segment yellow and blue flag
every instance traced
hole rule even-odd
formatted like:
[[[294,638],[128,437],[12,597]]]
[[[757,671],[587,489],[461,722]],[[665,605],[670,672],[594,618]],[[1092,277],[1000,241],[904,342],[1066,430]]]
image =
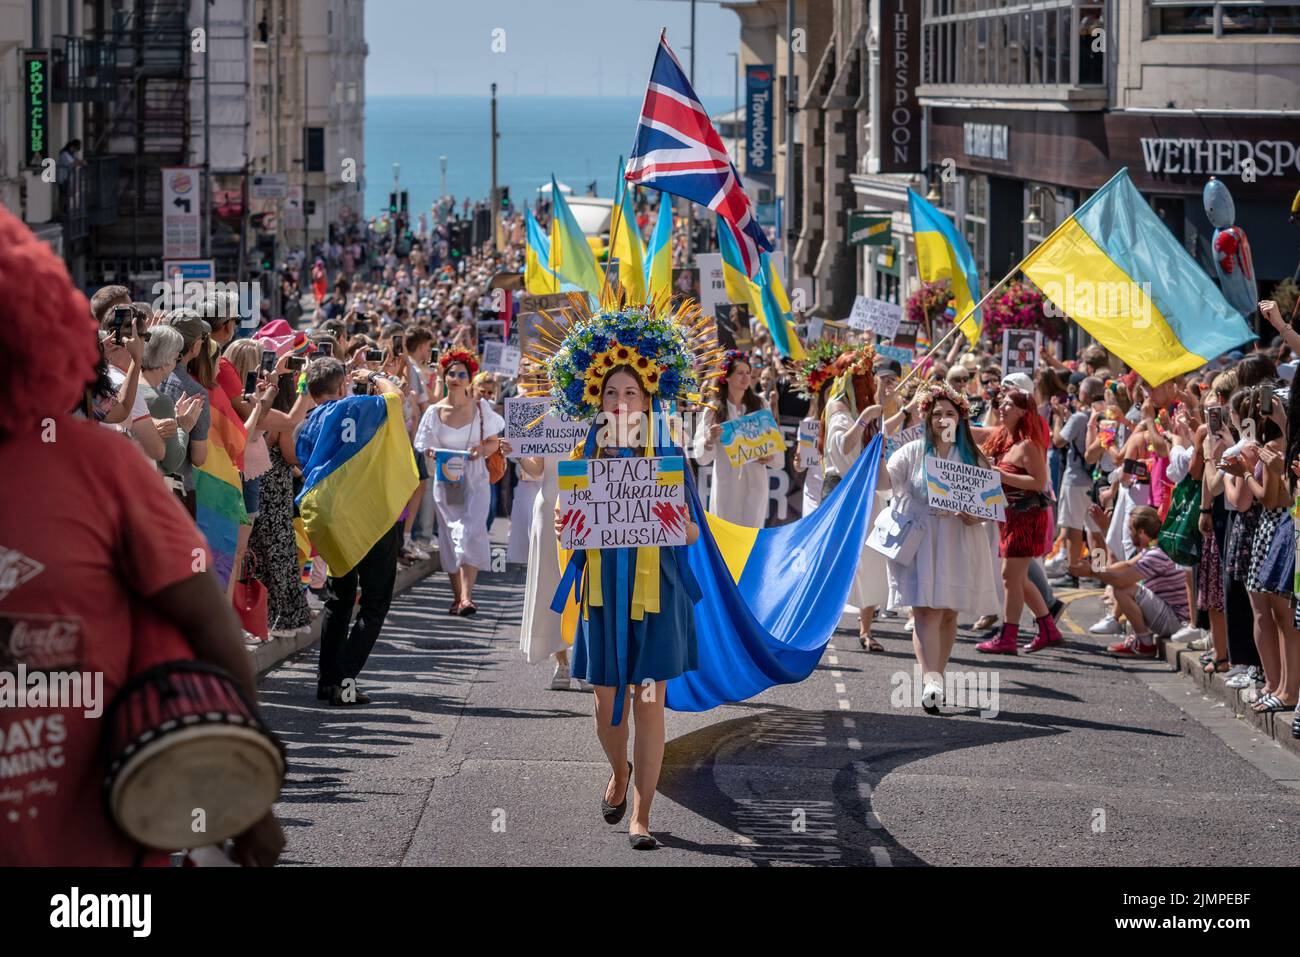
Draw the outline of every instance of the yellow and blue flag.
[[[648,293],[651,297],[658,291],[671,289],[672,279],[672,239],[673,217],[672,203],[668,194],[662,193],[654,229],[651,235],[645,259],[645,285]]]
[[[749,279],[745,272],[740,250],[730,230],[720,220],[718,232],[719,249],[722,257],[724,281],[729,302],[748,305],[752,314],[763,322],[782,356],[798,360],[806,356],[795,331],[789,313],[790,304],[778,277],[772,267],[770,255],[764,251],[759,253],[759,270],[756,280]]]
[[[910,214],[920,276],[923,281],[947,280],[950,284],[961,329],[972,345],[979,339],[983,325],[983,313],[974,305],[981,299],[978,272],[974,258],[966,241],[948,217],[910,188],[908,192]]]
[[[339,577],[350,571],[386,533],[392,530],[419,482],[410,440],[404,422],[401,396],[388,394],[380,396],[353,396],[320,406],[310,413],[296,442],[296,452],[304,473],[304,486],[296,501],[310,540],[327,564],[332,576]]]
[[[610,231],[612,247],[610,254],[617,258],[620,284],[632,302],[646,302],[645,263],[645,253],[631,198],[631,186],[625,183],[620,175],[619,188],[622,194],[612,211]]]
[[[548,265],[564,280],[595,296],[600,296],[602,280],[592,248],[568,206],[553,176],[551,198],[552,204],[551,241]]]
[[[549,267],[550,253],[550,242],[529,208],[526,212],[526,253],[525,288],[528,293],[538,295],[552,294],[562,292],[577,291],[578,287],[571,283],[562,282],[556,273]]]
[[[1217,286],[1158,217],[1121,169],[1021,262],[1020,269],[1052,301],[1107,348],[1154,385],[1193,370],[1255,338],[1241,315],[1229,304]]]

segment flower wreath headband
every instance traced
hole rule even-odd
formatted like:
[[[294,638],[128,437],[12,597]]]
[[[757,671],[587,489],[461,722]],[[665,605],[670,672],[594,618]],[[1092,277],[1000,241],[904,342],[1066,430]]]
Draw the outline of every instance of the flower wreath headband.
[[[920,396],[919,407],[922,417],[928,417],[936,401],[941,399],[949,401],[957,410],[963,419],[969,418],[969,404],[966,398],[945,382],[933,382],[922,387],[919,391]]]
[[[440,369],[444,375],[451,364],[461,363],[466,367],[468,378],[472,381],[479,371],[477,356],[464,349],[456,348],[444,352],[439,360]]]
[[[673,309],[669,292],[661,293],[648,303],[630,303],[621,292],[605,291],[599,311],[592,313],[586,294],[570,293],[567,324],[544,312],[536,328],[539,341],[529,346],[520,380],[524,395],[551,397],[554,411],[579,420],[592,419],[601,411],[604,382],[611,370],[622,366],[631,370],[652,400],[662,405],[698,399],[704,383],[722,375],[714,320],[702,314],[697,303],[688,299]],[[697,366],[712,371],[697,374]]]
[[[796,374],[796,384],[802,397],[809,400],[820,393],[822,387],[835,376],[835,362],[843,350],[843,343],[832,339],[822,339],[813,347],[809,356]]]

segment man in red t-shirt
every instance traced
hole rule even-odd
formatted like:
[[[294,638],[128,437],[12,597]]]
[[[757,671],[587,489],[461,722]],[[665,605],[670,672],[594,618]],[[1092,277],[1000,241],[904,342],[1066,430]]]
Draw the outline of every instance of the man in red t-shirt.
[[[102,675],[102,696],[90,707],[0,707],[0,865],[128,865],[141,861],[158,862],[118,831],[105,812],[100,792],[105,773],[102,712],[129,676],[158,661],[192,656],[223,668],[255,699],[254,678],[234,615],[210,568],[205,541],[154,468],[119,435],[65,414],[92,375],[97,355],[94,324],[84,297],[72,287],[62,262],[11,214],[0,208],[0,351],[19,368],[30,369],[36,381],[0,377],[0,567],[0,669],[12,684],[17,668]],[[281,829],[270,813],[236,840],[236,859],[242,864],[273,864],[284,844]]]

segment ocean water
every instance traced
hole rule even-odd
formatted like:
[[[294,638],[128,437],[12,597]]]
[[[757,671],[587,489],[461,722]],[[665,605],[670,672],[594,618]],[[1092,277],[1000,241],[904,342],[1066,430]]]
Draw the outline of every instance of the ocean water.
[[[413,216],[428,209],[439,193],[440,156],[447,156],[446,190],[458,200],[488,198],[491,184],[490,97],[381,96],[367,98],[365,125],[365,214],[370,217],[386,210],[393,183],[393,163],[400,163],[400,185],[409,191]],[[599,196],[612,197],[619,156],[630,152],[641,105],[642,97],[498,96],[498,184],[510,187],[511,201],[517,206],[536,199],[538,187],[555,177],[581,195],[593,180]],[[704,98],[704,104],[712,116],[731,110],[730,99]]]

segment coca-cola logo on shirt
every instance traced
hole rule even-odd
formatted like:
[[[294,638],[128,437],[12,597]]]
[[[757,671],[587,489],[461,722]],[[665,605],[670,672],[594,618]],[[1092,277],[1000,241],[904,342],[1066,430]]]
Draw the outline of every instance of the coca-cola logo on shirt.
[[[31,615],[21,617],[0,615],[0,670],[15,671],[20,663],[29,671],[79,670],[82,663],[83,641],[83,628],[79,619]]]

